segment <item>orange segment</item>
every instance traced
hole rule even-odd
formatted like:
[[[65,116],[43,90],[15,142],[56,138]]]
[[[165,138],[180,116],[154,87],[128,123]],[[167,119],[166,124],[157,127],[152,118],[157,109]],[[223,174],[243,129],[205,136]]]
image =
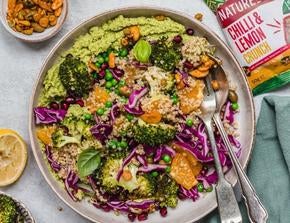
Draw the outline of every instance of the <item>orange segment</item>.
[[[171,176],[175,181],[186,189],[189,190],[194,186],[197,185],[198,182],[195,177],[189,162],[185,156],[179,153],[177,153],[173,159],[171,165],[171,169],[170,174]]]
[[[46,145],[51,145],[52,143],[51,135],[52,135],[55,130],[55,128],[51,126],[52,127],[45,127],[37,130],[36,133],[37,136],[39,140],[40,140]]]
[[[192,172],[193,170],[194,176],[200,175],[199,174],[202,169],[202,164],[197,160],[195,156],[190,153],[182,148],[182,147],[176,144],[173,144],[172,147],[174,149],[179,153],[185,156],[186,158],[189,162],[191,166]]]
[[[201,104],[203,99],[203,95],[204,83],[200,80],[196,80],[194,85],[192,86],[187,87],[177,92],[180,99],[180,107],[181,111],[185,114],[188,114],[200,107]]]
[[[156,124],[160,122],[162,118],[162,116],[160,112],[156,110],[152,110],[152,111],[147,112],[140,116],[140,117],[143,121],[148,123],[151,124]]]
[[[104,103],[109,99],[109,95],[105,89],[100,87],[96,87],[94,92],[95,96],[96,102],[100,103]]]

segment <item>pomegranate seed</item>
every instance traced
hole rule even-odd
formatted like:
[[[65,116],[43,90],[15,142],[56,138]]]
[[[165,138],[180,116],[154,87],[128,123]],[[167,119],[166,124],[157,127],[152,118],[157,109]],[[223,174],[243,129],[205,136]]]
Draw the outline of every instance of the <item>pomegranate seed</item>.
[[[62,102],[61,104],[61,108],[65,110],[68,110],[69,106],[69,104],[65,102]]]
[[[101,209],[102,207],[103,211],[108,212],[112,209],[106,204],[101,204]]]
[[[102,70],[104,70],[108,68],[108,63],[103,63],[101,67]]]
[[[183,39],[182,38],[180,35],[178,35],[174,37],[173,40],[174,42],[178,44],[182,42]]]
[[[185,61],[183,65],[184,65],[185,68],[189,69],[193,69],[193,64],[188,61]]]
[[[194,30],[192,28],[188,28],[186,31],[187,34],[191,36],[194,34]]]
[[[163,217],[165,217],[167,214],[167,208],[166,207],[162,207],[159,212],[161,213],[159,214]]]
[[[99,73],[99,76],[103,78],[105,75],[105,70],[101,70]]]
[[[59,108],[59,104],[55,102],[51,102],[49,107],[52,109],[58,110]]]
[[[136,218],[136,215],[133,213],[129,213],[128,215],[128,219],[132,222],[134,222]]]
[[[82,107],[84,107],[84,101],[82,99],[78,99],[75,103],[81,106]]]
[[[148,217],[148,213],[143,213],[138,215],[138,219],[139,221],[143,221],[147,220]]]

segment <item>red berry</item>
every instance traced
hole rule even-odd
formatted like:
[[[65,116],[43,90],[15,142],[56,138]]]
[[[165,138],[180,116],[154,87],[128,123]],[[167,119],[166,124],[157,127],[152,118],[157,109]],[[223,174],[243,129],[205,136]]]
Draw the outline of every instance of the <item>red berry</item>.
[[[143,213],[138,215],[138,219],[139,221],[143,221],[147,220],[148,217],[148,213]]]
[[[163,217],[165,217],[167,214],[167,208],[166,207],[162,207],[159,212],[161,213],[159,214]]]
[[[136,215],[133,213],[129,213],[128,215],[128,219],[132,222],[134,222],[136,218]]]

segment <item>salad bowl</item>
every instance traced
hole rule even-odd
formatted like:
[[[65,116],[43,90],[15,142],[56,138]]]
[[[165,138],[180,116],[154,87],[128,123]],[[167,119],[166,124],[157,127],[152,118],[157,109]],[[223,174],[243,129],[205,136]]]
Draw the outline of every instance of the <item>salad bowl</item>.
[[[38,100],[46,73],[58,60],[61,55],[71,47],[77,37],[88,32],[91,27],[100,25],[120,15],[126,17],[151,16],[162,15],[167,16],[186,27],[192,27],[197,35],[206,37],[207,40],[216,47],[216,56],[220,58],[223,62],[224,69],[226,70],[230,84],[237,86],[236,91],[239,96],[240,110],[236,120],[239,124],[239,140],[242,146],[242,151],[240,157],[241,163],[244,169],[249,161],[255,136],[255,117],[252,94],[242,69],[230,50],[222,40],[206,26],[200,22],[186,15],[182,15],[178,12],[173,11],[166,9],[151,7],[130,7],[106,12],[96,16],[82,23],[61,39],[51,51],[47,57],[44,63],[37,79],[31,100],[29,116],[29,129],[32,148],[35,158],[40,169],[47,182],[54,191],[67,205],[86,218],[94,222],[108,222],[112,223],[123,222],[128,222],[127,216],[116,216],[113,212],[107,213],[97,209],[85,201],[79,202],[74,202],[61,185],[52,175],[39,145],[36,134],[36,126],[34,114],[34,109],[38,104]],[[166,222],[172,223],[177,222],[188,223],[196,221],[207,215],[217,207],[215,193],[211,192],[204,195],[194,202],[190,201],[181,201],[175,209],[171,210],[166,218]],[[233,186],[237,181],[234,171],[230,170],[225,176]],[[151,215],[147,222],[156,223],[161,221],[161,216],[157,213]]]

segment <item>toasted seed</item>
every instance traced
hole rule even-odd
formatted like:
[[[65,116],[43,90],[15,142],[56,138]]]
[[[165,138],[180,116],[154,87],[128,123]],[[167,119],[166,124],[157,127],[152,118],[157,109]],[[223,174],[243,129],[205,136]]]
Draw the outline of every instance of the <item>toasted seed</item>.
[[[202,13],[199,13],[195,14],[194,18],[200,21],[202,21],[203,17],[203,14]]]
[[[25,20],[19,20],[18,23],[20,25],[26,26],[30,26],[31,24],[29,21]]]
[[[163,15],[157,15],[156,17],[155,15],[155,19],[159,21],[164,21],[166,17]]]
[[[39,21],[39,25],[40,25],[45,28],[47,28],[49,24],[49,21],[47,17],[42,17]]]
[[[230,90],[229,93],[228,97],[229,99],[232,103],[236,103],[238,100],[238,96],[236,92],[232,90]]]
[[[55,21],[50,21],[49,23],[51,26],[55,26],[57,24],[57,20],[53,20]]]
[[[121,43],[123,46],[127,46],[128,44],[129,43],[127,38],[123,38],[121,39]]]
[[[47,3],[43,1],[39,0],[38,5],[43,9],[50,12],[52,11],[51,6],[51,4],[49,3]]]
[[[30,35],[33,33],[33,28],[29,28],[31,29],[26,29],[22,31],[23,34]]]
[[[35,22],[39,22],[40,18],[42,17],[39,13],[35,13],[33,16],[33,18]]]
[[[15,28],[18,32],[22,32],[22,28],[18,25],[16,25]]]
[[[17,13],[21,10],[23,9],[23,4],[21,3],[19,4],[17,4],[14,9],[15,13]]]
[[[52,6],[50,7],[54,10],[57,10],[59,8],[63,5],[63,0],[54,0]]]
[[[60,16],[62,11],[62,7],[58,8],[56,11],[55,9],[54,15],[58,17]]]
[[[44,31],[46,29],[44,28],[37,23],[32,23],[31,25],[33,29],[33,31],[40,33]]]

